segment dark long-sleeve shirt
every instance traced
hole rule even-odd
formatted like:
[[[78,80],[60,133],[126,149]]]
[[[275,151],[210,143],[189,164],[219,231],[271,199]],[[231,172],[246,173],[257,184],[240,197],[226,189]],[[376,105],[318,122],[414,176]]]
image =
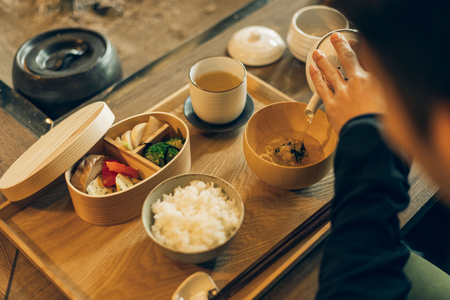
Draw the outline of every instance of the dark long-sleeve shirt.
[[[386,146],[380,135],[380,126],[374,115],[364,115],[351,120],[341,130],[335,161],[335,196],[332,203],[331,214],[332,230],[325,245],[319,280],[319,291],[316,299],[384,299],[406,299],[411,285],[402,270],[409,257],[409,250],[401,242],[397,214],[408,206],[409,201],[407,176],[410,169]]]

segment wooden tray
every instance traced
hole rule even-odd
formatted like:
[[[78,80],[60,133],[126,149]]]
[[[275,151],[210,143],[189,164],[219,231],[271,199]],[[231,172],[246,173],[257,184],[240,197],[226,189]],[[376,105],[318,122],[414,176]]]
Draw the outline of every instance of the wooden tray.
[[[187,122],[183,114],[183,104],[190,92],[187,85],[161,102],[150,110],[168,112],[181,118],[189,127],[191,142],[192,172],[208,173],[222,178],[231,183],[239,192],[244,202],[246,214],[243,225],[228,249],[213,262],[197,265],[176,262],[165,256],[147,236],[139,218],[124,224],[109,227],[93,226],[80,219],[74,210],[66,185],[60,184],[21,211],[20,206],[10,205],[0,208],[0,228],[13,242],[68,298],[76,299],[169,299],[182,281],[195,272],[202,271],[209,273],[220,289],[243,270],[331,199],[333,195],[333,177],[332,172],[316,184],[306,189],[294,191],[284,191],[265,184],[252,173],[245,160],[243,150],[243,133],[245,127],[226,133],[209,133],[201,132]],[[248,91],[255,103],[255,111],[271,103],[292,100],[285,95],[248,73]],[[321,239],[317,239],[312,242],[306,242],[298,247],[310,246]],[[323,237],[328,229],[323,227],[319,235]],[[279,261],[280,265],[289,261],[289,259]]]

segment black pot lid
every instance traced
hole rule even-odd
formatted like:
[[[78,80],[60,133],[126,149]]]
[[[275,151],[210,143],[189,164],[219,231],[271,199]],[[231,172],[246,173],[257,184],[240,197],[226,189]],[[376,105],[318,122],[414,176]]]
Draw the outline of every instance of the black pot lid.
[[[17,51],[12,70],[13,85],[16,90],[51,118],[54,119],[59,117],[123,78],[120,58],[115,48],[106,36],[91,30],[80,28],[63,28],[42,33],[25,42]]]
[[[71,29],[66,29],[56,30],[44,33],[31,40],[24,54],[23,60],[24,66],[28,71],[37,75],[48,76],[66,76],[86,71],[98,62],[104,56],[107,46],[103,37],[95,32],[75,28]]]

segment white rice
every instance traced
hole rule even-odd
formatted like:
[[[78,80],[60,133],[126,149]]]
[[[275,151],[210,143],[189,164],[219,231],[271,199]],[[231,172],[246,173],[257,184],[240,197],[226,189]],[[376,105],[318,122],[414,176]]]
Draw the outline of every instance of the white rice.
[[[198,180],[190,181],[190,185],[183,188],[179,187],[175,188],[173,194],[167,195],[163,194],[163,200],[159,199],[152,205],[152,210],[154,214],[155,223],[152,227],[152,234],[162,243],[172,248],[186,252],[194,252],[207,250],[224,243],[239,225],[239,218],[240,214],[235,199],[230,200],[220,187],[214,189],[214,183],[207,183]]]

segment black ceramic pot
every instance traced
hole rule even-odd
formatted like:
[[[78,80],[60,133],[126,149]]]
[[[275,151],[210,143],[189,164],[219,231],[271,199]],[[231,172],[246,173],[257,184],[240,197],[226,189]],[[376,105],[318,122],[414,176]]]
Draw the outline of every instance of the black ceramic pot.
[[[55,119],[62,115],[116,82],[122,78],[122,69],[120,59],[116,50],[107,37],[94,31],[78,28],[66,28],[45,32],[27,41],[19,48],[14,60],[12,74],[14,88],[51,118]]]

